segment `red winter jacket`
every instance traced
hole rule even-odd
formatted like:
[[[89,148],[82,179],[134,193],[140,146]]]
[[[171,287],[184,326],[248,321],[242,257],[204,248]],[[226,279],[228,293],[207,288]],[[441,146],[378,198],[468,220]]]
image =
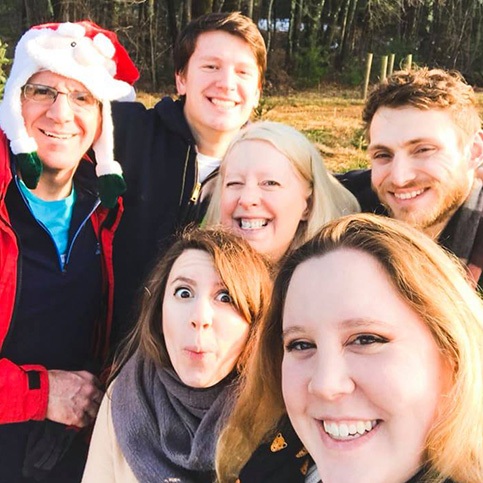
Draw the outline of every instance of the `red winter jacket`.
[[[19,366],[0,356],[0,424],[33,420],[43,420],[46,416],[49,389],[47,369],[39,365],[27,365]],[[5,201],[8,186],[12,179],[10,157],[7,138],[0,130],[0,354],[11,323],[14,317],[17,298],[17,281],[19,277],[19,248],[16,235],[10,223]],[[115,213],[100,206],[90,218],[101,245],[105,296],[107,300],[106,322],[96,335],[95,354],[107,355],[109,337],[111,328],[114,286],[112,262],[112,245],[114,233],[119,223],[122,212],[122,200],[120,199]],[[36,389],[29,389],[29,371],[36,372],[40,378],[40,387]],[[105,222],[109,214],[109,223]]]

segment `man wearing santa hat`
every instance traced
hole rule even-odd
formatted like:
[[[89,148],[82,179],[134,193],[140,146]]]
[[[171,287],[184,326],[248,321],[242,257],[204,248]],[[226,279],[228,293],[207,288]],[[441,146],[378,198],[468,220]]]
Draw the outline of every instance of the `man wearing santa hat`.
[[[97,414],[102,392],[97,375],[107,351],[112,310],[112,240],[122,212],[118,197],[125,189],[121,168],[113,156],[113,132],[110,101],[134,99],[133,84],[138,77],[137,70],[113,33],[86,21],[77,23],[47,24],[31,28],[18,43],[0,110],[0,281],[0,483],[40,481],[66,483],[80,481],[85,460],[87,445],[83,428],[90,425]],[[96,164],[85,154],[93,148]]]

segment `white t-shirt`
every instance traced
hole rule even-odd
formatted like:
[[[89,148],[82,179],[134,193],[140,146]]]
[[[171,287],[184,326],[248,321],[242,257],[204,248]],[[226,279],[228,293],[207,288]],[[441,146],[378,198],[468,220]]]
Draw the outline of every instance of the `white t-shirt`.
[[[220,166],[221,160],[222,159],[204,155],[205,154],[197,153],[198,175],[198,181],[201,183],[216,169]]]

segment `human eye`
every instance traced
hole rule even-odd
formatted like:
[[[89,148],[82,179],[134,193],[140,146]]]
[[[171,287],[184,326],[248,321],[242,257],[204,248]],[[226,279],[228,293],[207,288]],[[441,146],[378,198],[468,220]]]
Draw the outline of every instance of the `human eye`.
[[[234,180],[230,180],[225,183],[225,187],[237,187],[242,185],[242,182],[240,181]]]
[[[52,100],[56,97],[57,91],[50,87],[37,84],[26,84],[24,88],[24,94],[26,98],[31,99],[38,102],[44,102],[42,101]]]
[[[273,187],[280,186],[280,183],[278,181],[272,180],[269,179],[262,182],[262,185],[269,187]]]
[[[193,297],[193,293],[192,292],[189,288],[185,287],[179,287],[174,290],[174,295],[176,298],[185,299],[191,298]]]
[[[228,292],[227,290],[221,290],[216,296],[216,300],[220,302],[225,303],[232,304],[233,302],[232,298]]]
[[[369,346],[377,344],[384,344],[390,341],[386,338],[378,335],[372,334],[358,334],[350,338],[349,337],[348,345],[361,346]]]
[[[289,353],[290,352],[300,352],[307,351],[316,347],[314,343],[304,340],[294,339],[296,340],[290,340],[284,343],[284,348],[285,352]]]
[[[202,68],[206,70],[211,71],[217,70],[218,66],[214,63],[207,63],[203,64]]]
[[[74,91],[69,94],[69,95],[74,102],[78,105],[82,107],[86,107],[95,105],[97,102],[96,98],[90,93],[86,92]]]
[[[253,77],[254,75],[254,70],[247,67],[240,67],[238,70],[238,72],[241,76],[246,77]]]
[[[390,161],[392,159],[392,155],[387,151],[375,151],[370,153],[370,156],[371,160],[376,161],[381,163]]]
[[[435,147],[430,145],[421,145],[423,146],[418,146],[415,150],[415,154],[418,155],[424,155],[429,154],[435,151]]]

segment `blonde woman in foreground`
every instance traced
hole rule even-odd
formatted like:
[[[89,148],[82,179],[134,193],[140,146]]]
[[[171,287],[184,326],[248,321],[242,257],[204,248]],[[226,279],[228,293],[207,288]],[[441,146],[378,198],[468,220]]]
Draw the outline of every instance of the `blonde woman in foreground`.
[[[352,215],[329,223],[310,241],[288,256],[282,266],[276,281],[269,315],[262,327],[253,359],[248,367],[237,404],[220,439],[217,452],[217,469],[220,482],[262,483],[306,481],[307,467],[304,454],[308,451],[315,463],[322,483],[422,483],[433,482],[481,483],[483,479],[483,303],[468,283],[461,267],[425,235],[397,221],[372,215]],[[307,451],[303,450],[294,435],[293,427]]]
[[[353,195],[328,173],[318,150],[304,135],[292,127],[277,122],[258,122],[246,126],[232,141],[221,164],[220,171],[205,221],[206,226],[221,224],[247,240],[251,246],[277,264],[286,253],[301,245],[311,237],[328,221],[343,215],[361,211],[359,205]]]

